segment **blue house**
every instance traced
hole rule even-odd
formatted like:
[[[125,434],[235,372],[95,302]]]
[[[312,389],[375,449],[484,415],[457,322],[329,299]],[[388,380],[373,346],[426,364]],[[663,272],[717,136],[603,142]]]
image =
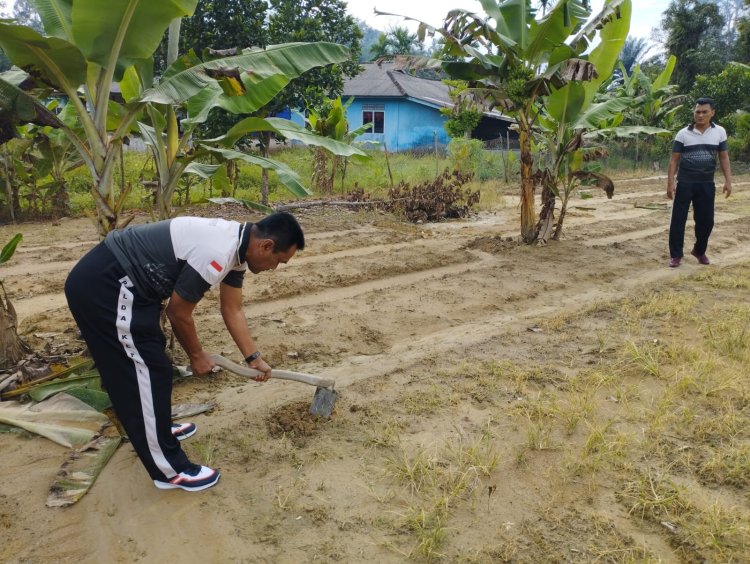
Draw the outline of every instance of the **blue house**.
[[[373,142],[394,152],[434,146],[435,142],[444,146],[451,140],[444,127],[447,117],[440,113],[440,108],[453,108],[453,103],[449,96],[448,86],[441,81],[415,77],[395,68],[392,63],[374,64],[363,64],[364,72],[344,82],[342,98],[344,102],[354,98],[346,113],[350,129],[355,129],[366,123],[373,123],[371,130],[356,139],[361,142]],[[499,139],[505,140],[509,127],[515,121],[495,111],[484,113],[482,121],[474,131],[472,137],[488,141]],[[518,136],[511,130],[509,136],[515,140]]]

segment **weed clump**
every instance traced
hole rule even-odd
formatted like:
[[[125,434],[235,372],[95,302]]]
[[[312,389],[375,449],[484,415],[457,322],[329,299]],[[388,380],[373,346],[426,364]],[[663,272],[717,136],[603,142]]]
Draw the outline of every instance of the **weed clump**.
[[[389,211],[402,215],[408,220],[413,222],[436,221],[445,219],[466,217],[470,212],[471,208],[479,202],[481,192],[463,188],[472,178],[474,174],[457,171],[450,172],[446,168],[443,173],[431,181],[423,182],[412,187],[403,181],[397,186],[389,191],[389,198],[386,204]]]

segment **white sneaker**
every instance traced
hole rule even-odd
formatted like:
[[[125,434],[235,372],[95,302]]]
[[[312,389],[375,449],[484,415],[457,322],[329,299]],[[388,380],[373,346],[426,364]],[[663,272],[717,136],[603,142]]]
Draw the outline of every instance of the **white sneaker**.
[[[189,422],[185,422],[183,423],[173,423],[171,427],[172,435],[180,441],[181,441],[195,434],[197,430],[197,426],[193,423]]]
[[[187,491],[200,491],[211,487],[219,481],[220,476],[220,472],[204,466],[198,465],[192,465],[192,467],[178,474],[167,481],[154,480],[155,486],[160,489],[174,489],[178,488]]]

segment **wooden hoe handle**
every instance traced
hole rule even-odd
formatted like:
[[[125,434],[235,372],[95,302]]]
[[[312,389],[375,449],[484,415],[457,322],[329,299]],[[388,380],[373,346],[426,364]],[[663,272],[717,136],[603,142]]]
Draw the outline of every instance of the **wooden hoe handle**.
[[[321,388],[327,388],[332,389],[335,385],[335,380],[328,378],[322,378],[314,375],[274,369],[272,372],[272,378],[294,381],[303,383]],[[250,377],[255,377],[263,373],[256,370],[236,363],[218,354],[212,354],[211,356],[216,365],[239,375]]]

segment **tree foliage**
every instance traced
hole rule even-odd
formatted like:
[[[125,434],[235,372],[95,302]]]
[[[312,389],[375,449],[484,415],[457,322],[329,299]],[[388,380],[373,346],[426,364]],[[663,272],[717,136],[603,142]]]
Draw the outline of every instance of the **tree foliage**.
[[[264,47],[268,44],[268,33],[265,23],[267,15],[267,0],[199,0],[193,15],[182,20],[179,45],[179,52],[184,53],[192,50],[203,57],[205,49],[222,50],[235,48]],[[155,55],[155,68],[158,74],[166,68],[167,40],[166,35]]]
[[[449,95],[454,104],[452,108],[444,108],[440,110],[442,114],[448,116],[444,126],[448,134],[453,138],[470,137],[472,132],[480,123],[482,116],[482,112],[478,107],[476,102],[469,96],[464,95],[468,87],[468,83],[464,81],[450,80],[443,80],[449,86]]]
[[[711,97],[715,103],[716,114],[714,120],[726,127],[730,134],[734,133],[734,125],[737,112],[750,110],[750,67],[744,64],[730,63],[718,74],[698,76],[691,92],[691,99],[694,100],[701,96]]]
[[[673,79],[681,92],[686,93],[690,91],[694,84],[696,76],[700,74],[718,74],[728,60],[732,46],[727,44],[723,31],[725,21],[717,4],[713,2],[703,2],[699,0],[672,0],[662,19],[662,26],[667,34],[665,45],[668,55],[675,55],[678,60]]]
[[[371,52],[373,46],[377,43],[382,33],[381,31],[370,26],[364,20],[355,19],[363,35],[361,42],[361,47],[360,62],[368,62],[374,59]]]
[[[299,107],[305,102],[308,107],[319,108],[328,99],[335,98],[343,92],[344,77],[353,77],[360,72],[359,63],[362,33],[355,19],[346,12],[346,3],[342,0],[270,0],[270,12],[268,26],[268,44],[276,44],[292,42],[304,42],[325,41],[337,43],[348,48],[350,52],[350,59],[338,65],[313,70],[289,84],[274,101],[272,110],[279,111],[288,107]]]
[[[400,26],[395,26],[384,32],[379,35],[378,40],[371,48],[370,53],[373,59],[389,56],[402,55],[417,55],[424,53],[424,46],[423,42],[419,40],[417,34],[409,32],[408,28]]]

